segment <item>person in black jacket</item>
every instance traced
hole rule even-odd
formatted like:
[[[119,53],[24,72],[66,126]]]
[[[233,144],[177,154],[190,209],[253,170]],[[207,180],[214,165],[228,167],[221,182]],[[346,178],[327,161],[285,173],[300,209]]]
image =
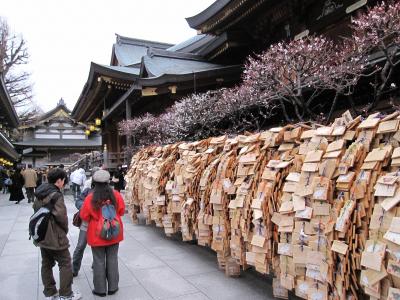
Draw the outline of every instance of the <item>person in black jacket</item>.
[[[22,176],[20,168],[16,168],[15,172],[11,175],[12,184],[9,186],[10,196],[9,200],[12,201],[16,201],[16,204],[19,204],[19,202],[25,199],[22,189],[25,183],[24,177]]]
[[[38,170],[37,175],[37,187],[39,187],[43,182],[43,174],[41,170]]]
[[[123,188],[124,190],[124,177],[125,175],[122,169],[122,166],[118,164],[117,169],[114,173],[112,180],[114,187],[114,189],[118,191],[119,193]]]

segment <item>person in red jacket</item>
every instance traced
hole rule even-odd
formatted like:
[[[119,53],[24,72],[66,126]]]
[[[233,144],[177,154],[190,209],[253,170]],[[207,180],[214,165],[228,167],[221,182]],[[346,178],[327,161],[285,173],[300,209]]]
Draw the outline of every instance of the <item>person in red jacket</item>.
[[[118,250],[119,244],[123,239],[123,226],[121,218],[124,214],[125,210],[125,204],[119,192],[114,190],[109,186],[110,176],[109,172],[102,170],[95,172],[92,178],[94,185],[93,192],[88,195],[85,199],[82,207],[80,211],[80,218],[88,223],[87,236],[87,243],[91,246],[93,258],[93,280],[94,288],[92,294],[103,297],[117,293],[119,278],[118,265]],[[103,218],[102,211],[102,207],[107,204],[111,204],[115,207],[116,217],[120,225],[119,234],[111,239],[103,239],[99,231],[102,225]]]

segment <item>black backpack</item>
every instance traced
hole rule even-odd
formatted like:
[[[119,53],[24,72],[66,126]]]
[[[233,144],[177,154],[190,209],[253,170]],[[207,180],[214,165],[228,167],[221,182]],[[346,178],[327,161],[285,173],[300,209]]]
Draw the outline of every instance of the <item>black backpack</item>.
[[[53,196],[58,192],[53,192],[55,193],[50,194],[51,200],[47,204],[43,206],[39,209],[30,217],[29,224],[29,239],[33,239],[34,243],[38,243],[44,239],[46,235],[47,230],[49,221],[51,217],[51,213],[58,198]]]

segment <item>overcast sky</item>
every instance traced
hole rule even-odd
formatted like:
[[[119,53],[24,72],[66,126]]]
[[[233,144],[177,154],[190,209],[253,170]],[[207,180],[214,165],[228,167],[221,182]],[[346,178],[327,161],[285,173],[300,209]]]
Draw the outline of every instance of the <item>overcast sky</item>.
[[[163,42],[178,43],[196,34],[187,24],[185,17],[189,17],[198,13],[215,1],[213,0],[64,0],[0,0],[0,16],[5,17],[14,33],[21,33],[26,40],[30,54],[29,69],[32,73],[32,79],[34,86],[35,100],[43,110],[47,111],[55,107],[59,99],[63,97],[69,108],[73,108],[87,79],[91,61],[102,64],[110,64],[112,45],[115,41],[115,33],[125,36]]]

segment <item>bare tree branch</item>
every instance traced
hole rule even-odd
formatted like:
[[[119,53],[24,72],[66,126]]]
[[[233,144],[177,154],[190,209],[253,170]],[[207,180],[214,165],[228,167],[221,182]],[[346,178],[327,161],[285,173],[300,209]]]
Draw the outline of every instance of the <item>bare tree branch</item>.
[[[0,71],[3,75],[7,89],[20,117],[24,119],[35,115],[38,111],[37,106],[33,100],[33,87],[30,78],[31,74],[23,70],[23,66],[29,63],[29,55],[26,43],[23,37],[12,34],[6,21],[0,17]]]

